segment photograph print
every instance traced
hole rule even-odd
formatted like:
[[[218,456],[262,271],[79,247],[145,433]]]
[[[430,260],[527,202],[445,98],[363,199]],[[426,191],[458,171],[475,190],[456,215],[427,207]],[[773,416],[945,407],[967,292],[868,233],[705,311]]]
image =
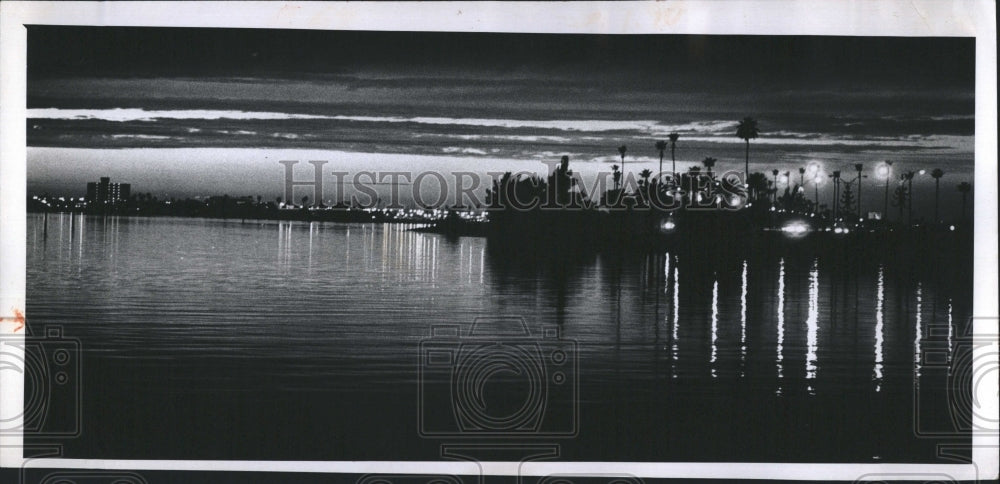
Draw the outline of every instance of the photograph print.
[[[472,455],[481,460],[519,461],[539,445],[551,447],[553,460],[571,462],[782,462],[943,464],[969,462],[971,440],[974,193],[979,182],[974,168],[976,51],[975,38],[791,36],[539,34],[28,25],[27,30],[27,335],[43,370],[25,377],[25,438],[59,442],[63,458],[179,460],[440,461],[449,445],[502,444],[512,452]]]

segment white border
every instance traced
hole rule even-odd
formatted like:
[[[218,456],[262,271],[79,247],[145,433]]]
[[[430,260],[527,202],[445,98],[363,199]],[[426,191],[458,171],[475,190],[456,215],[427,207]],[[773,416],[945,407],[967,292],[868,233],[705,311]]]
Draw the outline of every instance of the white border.
[[[650,2],[515,3],[492,2],[376,3],[354,2],[0,2],[0,246],[0,317],[10,317],[13,309],[23,310],[25,293],[25,185],[26,24],[374,30],[393,31],[463,31],[634,34],[638,33],[976,37],[976,88],[975,165],[975,226],[974,315],[998,317],[997,199],[997,162],[996,4],[990,0],[940,1],[734,0],[728,1],[690,0]],[[221,470],[342,473],[397,473],[474,475],[627,474],[642,477],[854,480],[865,475],[872,479],[917,480],[940,474],[958,480],[998,478],[998,437],[975,433],[972,465],[728,463],[460,462],[240,461],[160,460],[23,459],[20,435],[0,437],[0,467],[156,470]],[[23,380],[9,377],[0,380],[0,415],[18,415],[23,406]],[[992,347],[976,348],[977,356],[997,353],[995,341]],[[978,323],[974,330],[977,336],[997,329]],[[12,335],[13,324],[0,323],[0,335]],[[997,399],[986,403],[986,412],[998,413]],[[997,381],[987,381],[994,387],[980,394],[997,395]]]

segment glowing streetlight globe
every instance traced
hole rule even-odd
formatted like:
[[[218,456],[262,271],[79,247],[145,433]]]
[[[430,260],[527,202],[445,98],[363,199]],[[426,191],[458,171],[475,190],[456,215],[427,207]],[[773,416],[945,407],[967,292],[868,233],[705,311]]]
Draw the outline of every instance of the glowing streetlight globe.
[[[877,171],[877,175],[880,177],[885,178],[889,176],[889,167],[885,165],[883,165],[878,167]]]

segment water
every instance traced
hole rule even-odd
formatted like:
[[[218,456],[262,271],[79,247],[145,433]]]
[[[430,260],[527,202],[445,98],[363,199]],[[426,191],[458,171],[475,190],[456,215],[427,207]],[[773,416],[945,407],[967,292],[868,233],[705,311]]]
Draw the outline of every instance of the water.
[[[969,390],[961,352],[971,306],[970,250],[959,249],[930,253],[918,250],[864,251],[799,244],[764,244],[744,250],[679,245],[667,248],[587,251],[496,246],[482,238],[449,238],[393,225],[69,216],[28,215],[28,325],[34,338],[55,326],[80,343],[80,397],[63,397],[59,405],[79,408],[79,436],[65,440],[66,457],[170,459],[439,460],[441,443],[480,441],[497,428],[521,436],[506,443],[558,443],[564,460],[692,461],[953,462],[937,457],[939,444],[968,444],[960,413],[949,405]],[[473,350],[493,341],[512,342],[540,361],[542,386],[525,386],[525,378],[502,373],[482,387],[488,416],[511,416],[526,401],[545,401],[545,408],[514,427],[456,424],[450,383],[456,364],[431,365],[429,350],[443,348],[461,361],[460,340]],[[510,321],[481,320],[486,336],[469,337],[471,323],[479,317],[522,317],[534,338],[529,345],[496,332],[517,329]],[[439,336],[456,324],[464,340]]]

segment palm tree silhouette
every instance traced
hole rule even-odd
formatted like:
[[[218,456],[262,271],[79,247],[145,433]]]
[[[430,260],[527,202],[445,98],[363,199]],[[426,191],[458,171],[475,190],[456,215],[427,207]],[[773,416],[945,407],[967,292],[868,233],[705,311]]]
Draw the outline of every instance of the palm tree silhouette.
[[[627,149],[626,145],[622,145],[618,147],[618,151],[620,154],[622,162],[622,166],[621,166],[623,174],[625,171],[625,155],[627,151]]]
[[[939,220],[939,188],[940,178],[944,176],[943,170],[935,168],[931,173],[931,175],[935,180],[935,199],[934,220],[936,224]]]
[[[772,198],[772,202],[776,202],[777,192],[777,177],[779,173],[779,170],[773,168],[772,173],[774,180],[773,187],[774,185],[774,190]]]
[[[660,159],[659,166],[658,179],[662,178],[662,165],[665,151],[667,147],[667,142],[660,140],[655,143],[656,148],[659,152]]]
[[[905,177],[902,180],[894,190],[892,204],[899,209],[898,218],[899,222],[902,222],[904,215],[904,210],[908,205],[909,193],[905,181]]]
[[[706,167],[709,177],[711,177],[712,173],[712,169],[717,161],[717,159],[711,157],[707,157],[702,160],[702,164]]]
[[[833,197],[833,204],[832,202],[834,220],[835,220],[840,212],[838,198],[839,196],[840,186],[841,170],[836,170],[832,172],[832,177],[834,182]]]
[[[762,193],[765,193],[768,188],[768,181],[764,173],[756,172],[748,176],[747,183],[754,200],[760,199]]]
[[[753,117],[746,117],[739,122],[736,135],[745,141],[745,173],[749,174],[749,152],[750,140],[757,138],[759,134],[759,130],[757,122]]]
[[[644,169],[639,173],[641,180],[643,186],[648,186],[649,182],[649,178],[650,178],[652,174],[651,170],[647,169]]]
[[[800,187],[804,187],[804,175],[806,171],[805,167],[799,167],[798,171],[800,175],[800,181],[799,185]]]
[[[618,191],[621,180],[621,173],[619,170],[619,166],[615,164],[616,165],[612,165],[612,170],[614,189]]]
[[[970,183],[966,182],[962,182],[957,185],[957,190],[961,193],[962,199],[962,211],[961,213],[963,222],[966,218],[967,199],[972,187]]]
[[[847,182],[842,194],[841,199],[842,212],[849,214],[854,211],[855,198],[851,188],[853,182]]]
[[[672,175],[676,178],[676,159],[675,157],[676,145],[679,138],[679,134],[675,132],[668,135],[671,145],[672,169]]]

